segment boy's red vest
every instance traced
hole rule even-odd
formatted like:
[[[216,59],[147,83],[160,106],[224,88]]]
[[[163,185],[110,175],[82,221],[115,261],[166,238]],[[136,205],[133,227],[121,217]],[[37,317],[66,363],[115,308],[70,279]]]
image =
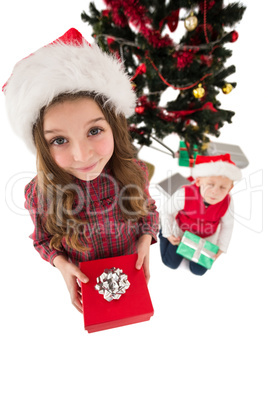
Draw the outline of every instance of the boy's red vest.
[[[201,237],[206,237],[211,235],[215,233],[219,224],[221,218],[226,212],[229,206],[230,202],[230,196],[229,194],[220,202],[214,205],[205,206],[204,202],[199,190],[201,189],[194,184],[185,186],[185,205],[183,210],[180,210],[176,216],[176,220],[179,226],[182,231],[189,231]]]

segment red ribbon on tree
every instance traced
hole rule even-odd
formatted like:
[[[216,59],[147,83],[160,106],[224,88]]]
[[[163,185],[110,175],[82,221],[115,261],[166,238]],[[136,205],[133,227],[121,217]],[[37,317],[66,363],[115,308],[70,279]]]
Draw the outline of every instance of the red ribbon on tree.
[[[146,49],[145,56],[150,62],[153,67],[157,72],[161,80],[168,86],[176,90],[185,90],[190,89],[194,87],[199,83],[209,76],[213,75],[212,73],[208,73],[196,82],[187,86],[183,87],[177,87],[167,82],[158,69],[152,60],[149,56],[149,53]]]
[[[205,110],[209,110],[213,112],[217,112],[217,109],[214,107],[212,102],[206,102],[201,108],[190,110],[170,111],[169,113],[167,110],[165,114],[163,111],[163,110],[159,113],[159,117],[164,120],[168,121],[178,119],[199,111]]]
[[[147,64],[143,63],[138,66],[134,75],[131,79],[132,80],[133,80],[140,74],[142,74],[146,73],[146,65]]]

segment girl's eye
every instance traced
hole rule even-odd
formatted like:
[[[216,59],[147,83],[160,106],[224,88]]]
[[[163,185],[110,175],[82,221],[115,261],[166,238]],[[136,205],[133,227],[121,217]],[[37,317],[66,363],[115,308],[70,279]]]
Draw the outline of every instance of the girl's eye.
[[[64,138],[62,137],[60,137],[55,139],[53,140],[52,140],[51,144],[54,145],[62,145],[68,141]]]
[[[89,135],[91,136],[95,136],[99,134],[99,133],[103,131],[102,129],[95,127],[97,128],[93,128],[89,131]]]

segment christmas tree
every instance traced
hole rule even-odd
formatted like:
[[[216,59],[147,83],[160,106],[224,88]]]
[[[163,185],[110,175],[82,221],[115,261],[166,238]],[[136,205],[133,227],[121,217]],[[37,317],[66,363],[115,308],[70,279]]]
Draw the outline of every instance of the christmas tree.
[[[93,36],[100,47],[108,52],[112,52],[124,62],[127,73],[132,77],[132,81],[138,97],[138,101],[135,113],[129,120],[129,126],[132,137],[141,145],[151,145],[152,138],[162,140],[171,133],[176,133],[185,141],[189,155],[193,155],[194,145],[201,154],[209,141],[209,135],[219,136],[225,122],[230,123],[235,112],[221,109],[217,96],[221,90],[227,94],[236,86],[236,82],[230,82],[228,77],[235,72],[235,65],[225,66],[233,51],[227,48],[228,43],[235,42],[238,38],[238,33],[233,29],[234,25],[242,19],[245,7],[238,3],[232,3],[225,6],[222,0],[180,0],[176,1],[156,0],[104,0],[106,8],[99,11],[93,2],[89,4],[89,14],[83,11],[81,18],[93,28]],[[173,99],[165,102],[165,91],[171,88],[175,91]],[[177,43],[174,38],[179,27],[184,29],[184,33]]]

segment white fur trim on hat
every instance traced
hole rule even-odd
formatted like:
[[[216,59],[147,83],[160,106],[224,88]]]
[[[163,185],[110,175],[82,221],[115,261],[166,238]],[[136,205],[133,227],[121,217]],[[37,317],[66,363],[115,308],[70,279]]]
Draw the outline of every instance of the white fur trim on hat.
[[[243,177],[242,176],[240,169],[235,165],[228,162],[221,161],[217,161],[215,162],[201,163],[196,165],[193,169],[192,174],[193,178],[201,177],[220,176],[224,176],[229,178],[230,180],[235,181],[239,180]]]
[[[26,143],[31,150],[35,153],[35,148],[32,136],[32,128],[38,117],[41,108],[48,105],[54,97],[62,93],[75,93],[81,91],[88,91],[103,95],[115,108],[116,113],[122,113],[127,117],[134,113],[136,97],[128,76],[124,71],[123,64],[114,57],[105,53],[95,44],[91,46],[84,39],[79,46],[72,44],[67,44],[57,41],[38,50],[33,54],[17,63],[10,78],[4,88],[6,99],[7,112],[13,129]]]

